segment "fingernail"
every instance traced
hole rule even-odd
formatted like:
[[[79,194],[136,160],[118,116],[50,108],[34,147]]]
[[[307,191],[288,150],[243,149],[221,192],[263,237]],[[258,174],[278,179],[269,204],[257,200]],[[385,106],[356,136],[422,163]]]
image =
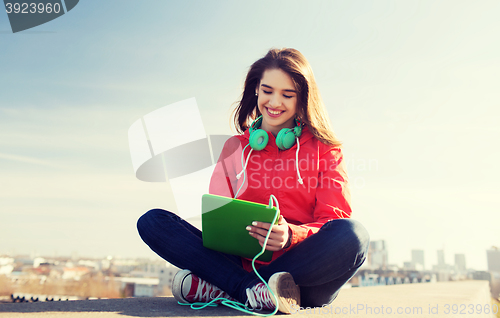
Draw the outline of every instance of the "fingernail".
[[[255,220],[254,222],[253,220],[252,225],[257,226],[257,222]]]
[[[248,226],[247,225],[246,230],[250,231],[252,229],[250,228],[252,227]]]

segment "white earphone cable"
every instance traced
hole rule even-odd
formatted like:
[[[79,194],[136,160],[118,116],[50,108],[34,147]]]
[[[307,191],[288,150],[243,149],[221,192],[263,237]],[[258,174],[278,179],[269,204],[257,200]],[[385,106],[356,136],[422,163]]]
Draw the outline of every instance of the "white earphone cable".
[[[303,180],[300,174],[299,168],[299,164],[298,155],[300,148],[299,138],[297,136],[296,139],[297,143],[296,160],[296,167],[298,179],[299,184],[303,185]]]

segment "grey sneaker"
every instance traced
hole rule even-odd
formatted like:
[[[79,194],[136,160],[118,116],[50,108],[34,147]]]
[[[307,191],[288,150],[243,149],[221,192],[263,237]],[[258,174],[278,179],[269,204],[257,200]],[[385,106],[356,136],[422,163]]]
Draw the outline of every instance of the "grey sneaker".
[[[291,309],[295,307],[300,307],[300,289],[295,283],[291,274],[287,272],[279,272],[272,275],[268,283],[269,287],[278,298],[278,311],[289,314],[291,313]],[[264,283],[259,283],[251,288],[247,288],[246,292],[247,294],[247,300],[246,305],[255,310],[269,310],[274,311],[276,307],[275,300],[267,288]]]

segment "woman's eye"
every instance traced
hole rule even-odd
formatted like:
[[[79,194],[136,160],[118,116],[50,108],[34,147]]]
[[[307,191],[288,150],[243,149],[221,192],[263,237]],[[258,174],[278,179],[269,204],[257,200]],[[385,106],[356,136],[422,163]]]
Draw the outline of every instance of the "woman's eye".
[[[271,91],[268,91],[264,90],[262,91],[266,94],[271,94]]]
[[[293,97],[294,96],[282,95],[286,98],[288,98],[288,99]]]

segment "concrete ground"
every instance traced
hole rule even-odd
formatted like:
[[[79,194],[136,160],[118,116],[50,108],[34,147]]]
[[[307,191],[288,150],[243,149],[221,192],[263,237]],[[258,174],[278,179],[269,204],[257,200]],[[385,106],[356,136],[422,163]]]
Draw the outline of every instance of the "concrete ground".
[[[485,314],[485,309],[491,309],[491,299],[487,281],[462,281],[460,282],[448,282],[369,287],[346,289],[342,290],[338,297],[331,305],[322,308],[295,310],[292,315],[312,317],[422,317],[494,317],[492,313]],[[194,310],[186,306],[178,305],[172,297],[158,297],[156,298],[138,298],[49,302],[0,304],[0,317],[46,318],[51,317],[89,317],[93,318],[124,317],[189,317],[250,316],[232,309],[222,306],[200,310]]]

